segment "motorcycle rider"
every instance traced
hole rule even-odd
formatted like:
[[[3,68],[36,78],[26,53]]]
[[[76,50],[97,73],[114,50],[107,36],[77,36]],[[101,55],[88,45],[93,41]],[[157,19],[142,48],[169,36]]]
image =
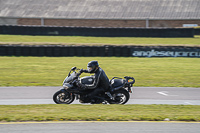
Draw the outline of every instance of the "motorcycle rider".
[[[81,82],[77,82],[77,85],[84,90],[89,89],[93,89],[93,91],[86,96],[89,98],[90,98],[92,103],[96,103],[95,101],[97,97],[96,98],[97,94],[104,92],[108,89],[110,84],[109,85],[109,80],[103,69],[99,67],[98,61],[90,61],[87,66],[87,70],[80,69],[81,74],[82,72],[89,73],[94,73],[94,77],[95,77],[93,84],[89,85],[85,85],[80,83]],[[103,99],[97,99],[100,100],[99,103],[103,102]]]

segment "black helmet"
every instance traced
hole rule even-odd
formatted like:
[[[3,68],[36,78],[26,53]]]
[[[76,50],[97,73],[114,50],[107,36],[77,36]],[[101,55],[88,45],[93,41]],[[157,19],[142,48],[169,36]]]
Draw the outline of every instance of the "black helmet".
[[[87,66],[88,71],[89,73],[93,73],[97,70],[99,66],[98,61],[90,61]]]

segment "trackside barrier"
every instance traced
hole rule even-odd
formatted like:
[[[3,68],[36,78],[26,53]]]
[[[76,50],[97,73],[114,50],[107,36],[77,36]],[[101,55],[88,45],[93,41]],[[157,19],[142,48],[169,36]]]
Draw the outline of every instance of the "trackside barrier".
[[[199,32],[198,29],[188,28],[107,28],[99,27],[101,28],[95,27],[65,27],[45,26],[27,26],[7,25],[0,25],[0,34],[19,35],[31,35],[60,36],[86,36],[105,37],[194,37],[194,34]]]
[[[200,57],[200,47],[193,47],[173,46],[113,46],[109,45],[101,46],[78,46],[58,45],[53,45],[55,46],[49,45],[0,45],[0,56],[37,56],[42,57],[40,56],[57,57],[80,56],[89,57],[99,56],[102,57],[109,57],[113,56],[120,57]]]
[[[194,29],[195,33],[193,34],[197,35],[200,35],[200,28],[198,28]]]

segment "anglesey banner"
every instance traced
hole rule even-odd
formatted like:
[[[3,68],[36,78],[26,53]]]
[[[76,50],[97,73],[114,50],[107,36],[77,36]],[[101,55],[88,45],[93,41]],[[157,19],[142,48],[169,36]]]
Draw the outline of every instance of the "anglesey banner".
[[[200,48],[198,49],[181,49],[175,48],[177,49],[167,49],[169,50],[165,49],[164,50],[162,49],[146,49],[148,50],[142,49],[143,50],[137,49],[132,49],[132,56],[135,57],[200,57]]]

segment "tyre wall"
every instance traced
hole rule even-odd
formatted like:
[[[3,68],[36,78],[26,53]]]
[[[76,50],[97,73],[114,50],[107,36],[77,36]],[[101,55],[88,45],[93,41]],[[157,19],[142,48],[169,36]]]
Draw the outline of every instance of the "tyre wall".
[[[37,56],[42,57],[40,56],[57,57],[80,56],[89,57],[99,56],[102,57],[109,57],[113,56],[120,57],[200,57],[200,47],[191,47],[169,46],[171,47],[163,46],[112,46],[82,46],[77,46],[57,45],[54,46],[50,45],[0,45],[0,56]]]

